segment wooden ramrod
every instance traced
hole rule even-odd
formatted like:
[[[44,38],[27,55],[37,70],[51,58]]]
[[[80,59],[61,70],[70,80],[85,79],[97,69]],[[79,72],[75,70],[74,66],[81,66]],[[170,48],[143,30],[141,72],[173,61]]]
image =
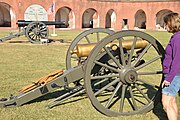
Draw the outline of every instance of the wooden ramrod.
[[[95,46],[96,46],[96,43],[92,43],[88,44],[79,44],[77,45],[75,50],[71,51],[71,54],[77,54],[78,57],[87,57]],[[136,42],[135,49],[145,48],[148,44],[149,43],[145,40],[140,39],[142,40],[137,40]],[[130,50],[133,43],[133,40],[125,40],[123,41],[122,42],[122,47],[128,50]],[[113,42],[108,44],[107,47],[108,47],[112,46],[114,47],[115,50],[117,47],[119,44],[118,40],[117,42]],[[117,45],[117,46],[114,46],[112,45]]]

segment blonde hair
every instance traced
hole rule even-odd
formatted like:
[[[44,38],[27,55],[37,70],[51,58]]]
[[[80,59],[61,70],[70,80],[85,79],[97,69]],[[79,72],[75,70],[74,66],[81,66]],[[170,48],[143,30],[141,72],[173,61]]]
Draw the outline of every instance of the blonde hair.
[[[178,31],[180,31],[180,17],[178,13],[173,13],[173,12],[169,14],[164,17],[164,21],[165,23],[169,28],[168,32],[175,33]]]

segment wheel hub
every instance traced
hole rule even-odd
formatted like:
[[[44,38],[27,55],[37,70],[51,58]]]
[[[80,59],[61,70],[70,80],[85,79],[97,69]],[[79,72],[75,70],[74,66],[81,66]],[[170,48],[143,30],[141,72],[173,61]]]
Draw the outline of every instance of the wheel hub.
[[[34,32],[36,35],[40,35],[40,30],[39,29],[35,29]]]
[[[130,68],[125,68],[118,74],[120,75],[120,79],[123,83],[127,84],[131,84],[135,82],[136,82],[137,78],[137,72]]]

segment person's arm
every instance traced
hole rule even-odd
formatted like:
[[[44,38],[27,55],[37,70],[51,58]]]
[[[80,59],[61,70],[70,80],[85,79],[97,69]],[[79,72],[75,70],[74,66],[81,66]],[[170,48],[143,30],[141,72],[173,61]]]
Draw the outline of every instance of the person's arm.
[[[176,74],[180,71],[180,34],[176,35],[172,38],[170,42],[171,42],[172,53],[171,60],[171,65],[169,67],[169,71],[166,76],[166,81],[171,82]]]
[[[163,70],[163,74],[167,75],[170,71],[171,66],[172,62],[172,49],[171,40],[166,47],[165,52],[165,57],[163,61],[163,67],[162,65]]]

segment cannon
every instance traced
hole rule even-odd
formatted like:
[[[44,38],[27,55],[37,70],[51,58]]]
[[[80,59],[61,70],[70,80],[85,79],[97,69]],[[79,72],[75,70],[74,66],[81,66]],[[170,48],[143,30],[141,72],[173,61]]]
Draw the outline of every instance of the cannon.
[[[109,116],[132,115],[149,112],[156,105],[160,98],[161,92],[162,76],[162,62],[164,58],[164,49],[160,43],[153,37],[148,34],[141,31],[131,30],[121,31],[115,32],[111,30],[98,28],[94,28],[83,32],[75,38],[71,45],[70,45],[66,55],[66,66],[67,70],[65,71],[58,70],[45,77],[40,79],[32,84],[29,85],[22,88],[19,94],[5,98],[0,99],[0,107],[3,108],[19,106],[26,104],[31,101],[42,96],[47,95],[55,91],[60,90],[66,91],[50,102],[46,107],[48,108],[52,108],[62,103],[66,100],[78,95],[82,95],[82,93],[86,93],[92,104],[98,111],[105,115]],[[95,37],[91,37],[91,35],[95,35]]]
[[[13,38],[18,37],[24,35],[27,37],[30,42],[36,44],[36,43],[40,43],[41,41],[41,39],[47,39],[48,37],[49,31],[47,25],[62,25],[66,24],[64,22],[50,21],[32,21],[18,20],[17,23],[18,27],[23,27],[23,30],[17,33],[11,34],[8,36],[7,36],[0,38],[0,42],[5,42],[3,41],[11,40]]]

